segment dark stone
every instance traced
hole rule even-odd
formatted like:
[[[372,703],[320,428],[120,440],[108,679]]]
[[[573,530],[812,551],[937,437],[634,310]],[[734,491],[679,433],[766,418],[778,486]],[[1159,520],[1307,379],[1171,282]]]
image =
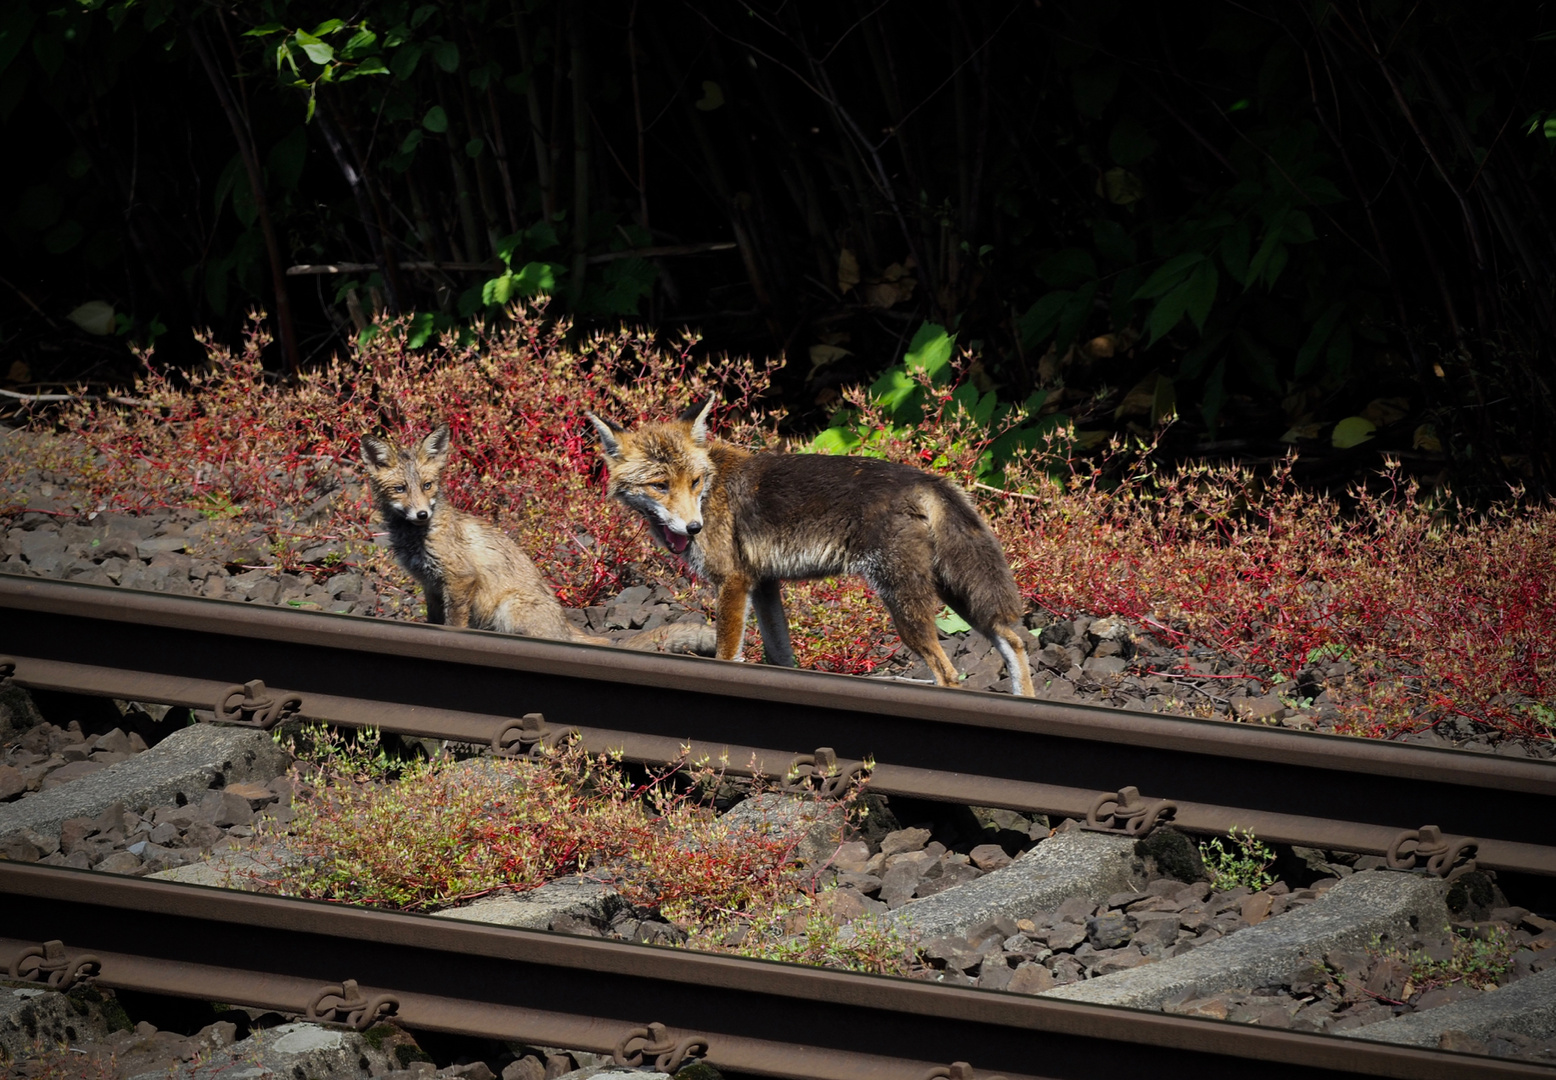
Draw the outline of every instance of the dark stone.
[[[1133,935],[1127,916],[1116,912],[1111,912],[1107,914],[1090,918],[1086,922],[1086,939],[1098,950],[1119,948],[1129,942]]]
[[[1462,921],[1481,921],[1488,918],[1492,909],[1505,903],[1494,882],[1486,873],[1477,870],[1460,875],[1450,886],[1445,899],[1450,912]]]
[[[1156,830],[1136,844],[1135,853],[1142,858],[1149,857],[1153,859],[1160,872],[1180,882],[1195,882],[1205,876],[1205,870],[1197,846],[1183,834],[1170,827],[1164,827]]]

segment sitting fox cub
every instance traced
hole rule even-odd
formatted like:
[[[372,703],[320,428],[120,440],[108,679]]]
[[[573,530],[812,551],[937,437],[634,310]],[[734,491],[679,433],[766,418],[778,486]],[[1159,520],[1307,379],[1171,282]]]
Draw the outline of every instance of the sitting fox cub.
[[[386,521],[394,557],[424,588],[429,622],[550,639],[604,645],[615,644],[610,639],[583,634],[568,622],[555,595],[526,554],[494,525],[439,502],[439,479],[449,460],[450,431],[442,425],[412,447],[398,447],[372,436],[361,437],[361,454],[376,507]],[[633,636],[625,646],[636,649],[712,654],[712,633],[710,627],[673,624]]]
[[[779,453],[754,453],[726,445],[709,446],[706,431],[712,399],[668,422],[645,424],[631,431],[591,413],[609,474],[607,493],[643,515],[654,538],[715,586],[717,658],[738,658],[749,603],[754,607],[768,662],[788,666],[794,663],[779,582],[848,573],[862,575],[888,607],[902,641],[926,660],[940,686],[958,686],[958,675],[938,642],[935,619],[943,602],[996,644],[1017,694],[1032,697],[1033,687],[1021,626],[1025,605],[997,540],[961,489],[943,477],[879,459]]]

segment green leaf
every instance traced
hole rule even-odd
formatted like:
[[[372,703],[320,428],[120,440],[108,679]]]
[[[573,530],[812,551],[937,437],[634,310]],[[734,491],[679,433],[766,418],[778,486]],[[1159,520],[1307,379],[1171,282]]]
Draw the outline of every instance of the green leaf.
[[[948,607],[942,609],[941,614],[935,618],[935,622],[940,631],[947,634],[963,633],[971,631],[971,625]]]
[[[425,4],[418,7],[412,15],[410,22],[411,28],[417,28],[427,21],[427,19],[437,12],[438,8],[436,4]]]
[[[1315,368],[1319,356],[1345,309],[1345,302],[1340,302],[1331,306],[1314,324],[1305,342],[1297,353],[1294,374],[1299,379],[1308,375]]]
[[[1181,320],[1193,295],[1191,281],[1185,281],[1157,301],[1147,318],[1146,327],[1149,332],[1148,346],[1153,344],[1173,329]]]
[[[1133,167],[1152,153],[1159,145],[1140,122],[1132,116],[1123,116],[1115,125],[1110,136],[1108,146],[1109,156],[1120,166]]]
[[[482,302],[487,305],[506,305],[515,292],[516,275],[510,270],[488,281],[482,286]]]
[[[1016,327],[1025,348],[1034,348],[1043,340],[1052,335],[1066,306],[1075,294],[1070,289],[1047,293],[1034,302],[1023,315],[1018,318]]]
[[[345,22],[338,18],[333,18],[321,23],[315,27],[312,33],[315,37],[322,37],[336,32],[346,26]]]
[[[400,146],[400,152],[407,155],[413,153],[420,144],[424,137],[422,130],[418,129],[412,129],[405,137]]]
[[[1189,252],[1174,257],[1158,268],[1134,294],[1132,299],[1147,299],[1160,296],[1177,287],[1182,283],[1189,270],[1206,258],[1204,252]]]
[[[538,254],[559,246],[560,242],[554,226],[551,222],[543,220],[525,230],[525,238],[531,250]]]
[[[702,84],[703,95],[693,104],[700,111],[712,111],[721,107],[725,101],[724,93],[718,83],[710,80],[704,80]]]
[[[1205,321],[1213,305],[1216,296],[1219,274],[1212,260],[1206,259],[1195,267],[1186,285],[1188,292],[1186,311],[1198,330],[1203,331]]]
[[[398,48],[390,61],[390,68],[393,75],[403,81],[409,80],[413,73],[424,50],[424,46],[420,43],[410,42]]]
[[[1044,259],[1036,269],[1037,276],[1046,283],[1057,288],[1074,288],[1098,277],[1094,258],[1090,251],[1080,248],[1070,248],[1058,251]]]
[[[341,81],[348,81],[357,77],[371,75],[389,73],[389,68],[377,56],[367,58],[359,62],[353,67],[345,71],[341,77]]]
[[[869,388],[870,398],[894,418],[900,418],[910,411],[909,405],[916,406],[920,388],[902,365],[895,365],[882,374]]]
[[[456,43],[449,41],[437,41],[432,47],[433,59],[437,66],[447,73],[452,73],[458,69],[460,62],[460,56],[459,49]]]
[[[1093,302],[1101,283],[1094,281],[1076,291],[1061,313],[1055,332],[1056,348],[1062,351],[1069,347],[1082,330],[1093,309]]]
[[[1250,263],[1244,283],[1245,289],[1249,287],[1263,275],[1274,259],[1277,250],[1284,250],[1284,246],[1281,242],[1284,223],[1288,210],[1283,208],[1269,220],[1263,240]],[[1273,277],[1265,283],[1273,286]]]
[[[1246,221],[1240,221],[1223,231],[1219,246],[1222,262],[1234,280],[1246,287],[1252,282],[1249,273],[1249,259],[1251,243],[1250,229]]]
[[[318,64],[323,65],[327,64],[334,59],[334,48],[317,37],[299,29],[294,35],[295,39],[309,58]]]
[[[261,37],[286,29],[283,24],[276,22],[269,22],[259,25],[252,29],[245,32],[242,36],[251,37]]]
[[[863,440],[853,431],[842,427],[833,427],[821,431],[805,448],[810,452],[821,453],[846,454],[858,447]]]
[[[427,112],[421,122],[426,129],[435,133],[445,133],[448,128],[448,119],[445,109],[440,105],[434,105]]]
[[[1302,243],[1314,241],[1316,235],[1310,217],[1305,211],[1297,210],[1291,210],[1287,216],[1282,231],[1282,238],[1292,243]]]
[[[1375,424],[1361,416],[1352,416],[1341,420],[1336,425],[1331,436],[1331,444],[1338,449],[1346,449],[1354,447],[1372,438],[1376,430]]]
[[[428,312],[421,312],[413,316],[410,322],[407,344],[410,348],[415,349],[423,347],[432,337],[436,329],[435,324],[434,313]]]
[[[949,335],[944,328],[936,324],[925,322],[914,335],[904,359],[905,366],[923,371],[937,382],[942,378],[952,356],[954,335]]]
[[[517,295],[528,297],[543,293],[550,294],[556,290],[556,275],[562,269],[558,264],[543,262],[528,262],[514,276]]]
[[[376,42],[377,34],[363,26],[350,38],[340,51],[340,55],[345,59],[355,59],[364,50]]]
[[[465,149],[467,156],[471,158],[479,158],[484,149],[484,138],[477,137],[472,139],[466,144]]]

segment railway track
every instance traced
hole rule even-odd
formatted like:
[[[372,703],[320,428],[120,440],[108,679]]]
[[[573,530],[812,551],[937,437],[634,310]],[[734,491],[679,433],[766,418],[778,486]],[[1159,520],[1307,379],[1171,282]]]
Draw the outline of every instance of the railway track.
[[[0,576],[0,645],[20,686],[180,704],[261,726],[288,715],[514,750],[567,734],[641,762],[673,760],[685,751],[725,762],[730,773],[810,774],[819,787],[868,765],[876,792],[1092,819],[1096,827],[1136,833],[1165,818],[1186,831],[1222,834],[1235,823],[1273,841],[1374,854],[1446,873],[1463,859],[1543,885],[1556,881],[1555,764],[826,675],[624,651]],[[374,1000],[394,998],[397,1018],[409,1026],[609,1052],[700,1040],[708,1062],[744,1074],[801,1077],[1110,1076],[1147,1070],[1179,1076],[1256,1060],[1267,1075],[1551,1076],[1544,1067],[1146,1013],[338,907],[0,861],[6,911],[0,966],[55,938],[63,972],[92,955],[100,983],[307,1013],[328,984],[362,995],[355,1011],[371,1022]]]

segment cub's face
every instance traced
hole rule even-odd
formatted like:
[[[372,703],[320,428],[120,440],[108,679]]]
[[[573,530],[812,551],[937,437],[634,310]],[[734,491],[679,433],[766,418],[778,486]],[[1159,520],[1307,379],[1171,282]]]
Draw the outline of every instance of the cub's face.
[[[400,447],[370,436],[361,439],[361,457],[367,469],[367,478],[377,506],[385,517],[420,524],[429,523],[437,503],[441,477],[449,457],[449,432],[447,427],[440,427],[412,447]]]

